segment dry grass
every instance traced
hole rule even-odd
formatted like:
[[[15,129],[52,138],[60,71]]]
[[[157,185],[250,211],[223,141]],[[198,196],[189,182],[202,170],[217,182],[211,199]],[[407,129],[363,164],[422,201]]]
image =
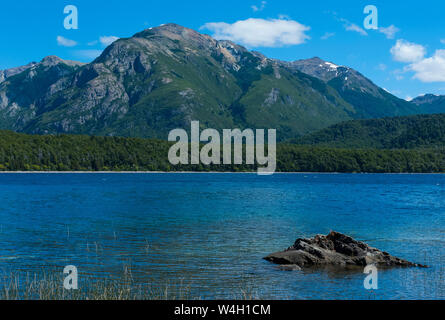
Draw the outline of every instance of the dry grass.
[[[79,284],[79,290],[66,290],[63,285],[63,276],[55,273],[42,273],[20,277],[18,274],[11,274],[3,277],[0,282],[4,284],[0,287],[0,300],[191,300],[190,291],[190,287],[185,286],[182,282],[178,284],[167,284],[160,287],[155,287],[136,285],[133,281],[130,274],[120,280],[106,279],[97,279],[90,276],[83,275],[78,277],[83,279]]]

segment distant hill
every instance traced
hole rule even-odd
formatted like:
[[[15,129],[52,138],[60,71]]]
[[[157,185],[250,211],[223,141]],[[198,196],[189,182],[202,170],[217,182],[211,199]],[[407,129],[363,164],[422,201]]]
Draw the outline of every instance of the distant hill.
[[[421,107],[397,98],[374,84],[355,70],[330,63],[317,58],[288,62],[270,59],[257,52],[252,52],[230,41],[218,41],[209,36],[175,24],[167,24],[140,32],[129,38],[119,39],[106,48],[100,57],[87,65],[63,60],[53,56],[47,57],[40,62],[0,72],[0,129],[36,134],[49,134],[66,133],[111,136],[122,136],[166,139],[169,131],[175,128],[190,128],[190,120],[199,120],[202,126],[218,129],[231,128],[277,128],[279,140],[294,138],[346,120],[417,114],[421,113]]]
[[[420,107],[423,113],[427,114],[444,113],[445,113],[445,96],[431,94],[427,94],[416,98],[411,101],[414,104]]]
[[[445,146],[445,114],[438,114],[434,115],[422,115],[366,120],[356,120],[343,122],[293,141],[300,144],[307,144],[343,148],[364,148],[403,149],[424,148],[441,147]]]

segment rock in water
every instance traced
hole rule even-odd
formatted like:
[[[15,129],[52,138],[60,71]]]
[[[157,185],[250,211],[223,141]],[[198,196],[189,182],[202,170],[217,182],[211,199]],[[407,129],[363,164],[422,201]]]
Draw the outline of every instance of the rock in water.
[[[293,265],[297,266],[301,268],[331,266],[338,266],[342,267],[353,266],[364,266],[373,264],[379,267],[428,267],[426,266],[414,263],[392,256],[388,253],[369,246],[365,243],[355,240],[350,237],[340,233],[333,231],[326,236],[321,235],[317,235],[313,238],[307,239],[297,239],[293,246],[284,251],[271,254],[263,259],[273,263],[286,266]]]

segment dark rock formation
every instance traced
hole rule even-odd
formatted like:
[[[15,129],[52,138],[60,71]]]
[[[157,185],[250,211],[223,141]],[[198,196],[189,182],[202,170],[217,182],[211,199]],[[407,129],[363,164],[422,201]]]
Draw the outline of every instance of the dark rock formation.
[[[369,246],[363,242],[357,241],[350,237],[340,233],[332,231],[328,236],[318,235],[310,239],[297,239],[293,246],[284,251],[271,254],[263,259],[273,263],[288,267],[294,265],[301,268],[331,266],[338,266],[342,267],[353,266],[364,266],[373,264],[379,267],[426,267],[426,266],[414,263],[392,256],[388,253]]]

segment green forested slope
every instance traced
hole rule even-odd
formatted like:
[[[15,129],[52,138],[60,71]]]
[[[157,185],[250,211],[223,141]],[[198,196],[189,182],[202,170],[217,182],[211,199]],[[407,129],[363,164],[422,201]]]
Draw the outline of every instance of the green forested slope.
[[[301,144],[346,148],[371,148],[394,149],[435,148],[440,148],[445,146],[445,114],[438,114],[436,115],[423,115],[367,120],[359,120],[349,121],[338,124],[332,126],[294,141],[295,142]]]

